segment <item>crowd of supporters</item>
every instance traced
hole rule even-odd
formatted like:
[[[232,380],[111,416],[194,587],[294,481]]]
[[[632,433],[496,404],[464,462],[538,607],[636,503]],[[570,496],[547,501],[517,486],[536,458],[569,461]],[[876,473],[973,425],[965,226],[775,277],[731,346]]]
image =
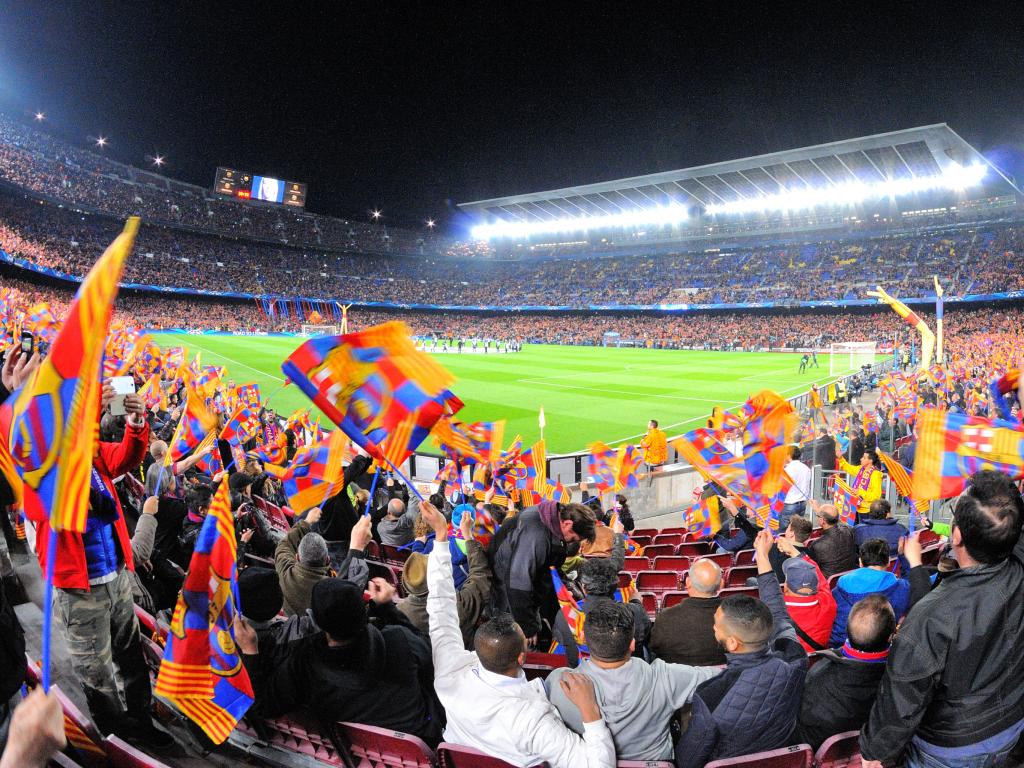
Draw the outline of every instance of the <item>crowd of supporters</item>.
[[[948,296],[1024,289],[1024,229],[1012,226],[953,230],[937,234],[822,242],[772,247],[739,247],[715,253],[682,253],[657,256],[609,256],[556,260],[484,261],[432,255],[412,256],[312,251],[268,244],[229,230],[227,238],[148,224],[142,228],[134,259],[127,265],[124,280],[128,283],[261,295],[319,297],[361,302],[371,301],[471,306],[553,306],[695,304],[861,299],[865,291],[880,284],[896,296],[917,297],[932,293],[932,275],[941,275]],[[95,215],[83,215],[6,190],[0,193],[0,249],[29,263],[76,276],[82,276],[119,229],[119,221]]]

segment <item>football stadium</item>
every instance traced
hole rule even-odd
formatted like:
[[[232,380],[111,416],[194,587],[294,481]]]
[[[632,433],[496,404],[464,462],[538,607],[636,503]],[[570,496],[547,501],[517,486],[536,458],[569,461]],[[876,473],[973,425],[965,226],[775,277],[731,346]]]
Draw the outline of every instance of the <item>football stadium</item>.
[[[626,19],[593,13],[600,45],[559,21],[565,10],[509,12],[507,30],[490,18],[393,10],[259,9],[230,21],[219,9],[29,7],[0,21],[0,767],[181,768],[242,765],[287,768],[951,768],[1024,765],[1024,336],[1024,137],[1005,107],[1022,81],[1008,28],[965,18],[964,60],[932,47],[957,31],[895,11],[889,28],[839,28],[826,46],[797,18],[756,30],[724,9],[687,24],[653,10]],[[908,51],[888,45],[897,28]]]

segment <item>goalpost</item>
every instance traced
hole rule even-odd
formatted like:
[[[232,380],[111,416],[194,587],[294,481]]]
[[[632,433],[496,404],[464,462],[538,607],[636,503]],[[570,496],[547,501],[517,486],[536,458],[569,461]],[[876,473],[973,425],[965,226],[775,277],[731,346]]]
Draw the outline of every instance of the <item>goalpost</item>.
[[[835,376],[859,371],[863,365],[874,365],[876,354],[876,342],[840,342],[830,344],[829,374]]]

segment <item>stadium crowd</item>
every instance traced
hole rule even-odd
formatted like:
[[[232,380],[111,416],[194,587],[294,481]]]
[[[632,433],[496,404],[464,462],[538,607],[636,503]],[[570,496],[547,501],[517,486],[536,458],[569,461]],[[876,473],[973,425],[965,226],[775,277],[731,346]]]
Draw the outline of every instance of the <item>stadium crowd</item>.
[[[593,305],[725,304],[861,298],[865,290],[880,284],[896,295],[915,297],[932,293],[932,275],[941,275],[948,295],[1024,289],[1024,230],[1007,225],[986,230],[964,229],[935,234],[756,248],[740,247],[717,253],[681,253],[658,256],[605,256],[564,260],[485,261],[428,255],[416,256],[315,252],[271,245],[233,231],[224,237],[146,224],[136,245],[140,257],[129,264],[123,280],[128,283],[258,295],[321,297],[346,301],[469,306],[584,306]],[[121,226],[115,219],[80,214],[5,190],[0,193],[0,248],[15,258],[73,276],[81,277]]]

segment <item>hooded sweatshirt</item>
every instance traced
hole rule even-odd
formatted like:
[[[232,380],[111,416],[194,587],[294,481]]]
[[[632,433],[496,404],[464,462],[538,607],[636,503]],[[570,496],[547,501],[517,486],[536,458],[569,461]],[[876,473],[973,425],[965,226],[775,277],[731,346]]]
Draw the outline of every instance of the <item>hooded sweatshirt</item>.
[[[832,593],[836,603],[836,616],[829,642],[832,647],[842,646],[846,639],[848,617],[853,606],[860,600],[870,594],[879,593],[885,596],[891,604],[898,622],[906,613],[909,606],[910,589],[909,582],[903,579],[898,579],[892,572],[875,570],[874,568],[863,567],[840,577]]]
[[[611,669],[600,668],[590,659],[583,660],[576,671],[585,674],[592,679],[603,719],[611,732],[619,760],[651,761],[672,759],[673,746],[669,725],[674,712],[690,702],[694,692],[699,684],[720,674],[722,669],[708,667],[700,668],[654,660],[651,664],[631,657],[624,665]],[[555,669],[547,679],[545,685],[549,698],[569,728],[579,734],[584,732],[579,710],[566,697],[558,682],[566,669]]]

